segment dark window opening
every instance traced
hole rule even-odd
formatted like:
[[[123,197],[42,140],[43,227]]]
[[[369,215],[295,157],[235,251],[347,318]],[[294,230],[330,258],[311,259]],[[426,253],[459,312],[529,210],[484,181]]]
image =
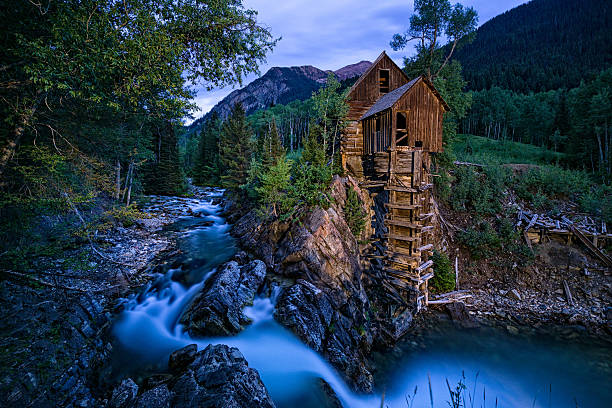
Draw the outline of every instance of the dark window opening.
[[[415,142],[415,148],[422,148],[423,146],[423,142],[419,140],[418,140],[416,141]]]
[[[407,118],[405,112],[397,112],[396,117],[396,146],[408,146],[407,125]]]
[[[390,71],[386,69],[383,69],[379,70],[379,80],[380,92],[383,93],[388,93],[389,91],[389,87]]]

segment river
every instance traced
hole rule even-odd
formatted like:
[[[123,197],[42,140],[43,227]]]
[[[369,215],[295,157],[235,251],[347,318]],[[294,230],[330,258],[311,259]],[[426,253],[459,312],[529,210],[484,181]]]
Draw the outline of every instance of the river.
[[[230,227],[220,215],[221,207],[216,203],[223,192],[213,189],[205,199],[194,200],[190,215],[181,218],[168,229],[179,234],[178,247],[182,253],[161,267],[159,276],[138,293],[123,301],[124,310],[117,318],[113,328],[114,338],[113,375],[136,377],[164,370],[170,352],[195,342],[201,350],[209,344],[221,343],[239,348],[251,366],[257,369],[277,407],[321,407],[325,398],[317,385],[316,379],[322,378],[331,386],[345,407],[379,407],[384,394],[386,407],[408,407],[412,398],[414,407],[430,407],[433,394],[433,407],[446,407],[449,395],[446,379],[454,390],[464,374],[466,387],[464,394],[468,407],[607,407],[612,399],[610,362],[611,352],[610,344],[579,333],[564,337],[548,336],[524,330],[518,335],[512,335],[502,328],[490,327],[466,330],[442,320],[433,327],[401,341],[393,351],[373,354],[378,393],[374,395],[360,395],[351,391],[338,374],[326,361],[273,319],[274,298],[258,298],[245,312],[254,322],[238,336],[222,338],[190,338],[178,322],[183,311],[218,265],[230,259],[238,249],[229,233]]]

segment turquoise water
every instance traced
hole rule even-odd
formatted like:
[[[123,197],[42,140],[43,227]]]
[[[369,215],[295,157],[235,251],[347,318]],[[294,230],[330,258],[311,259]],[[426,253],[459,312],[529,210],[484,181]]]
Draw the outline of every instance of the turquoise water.
[[[437,326],[410,336],[392,350],[374,355],[376,385],[379,391],[374,395],[360,395],[352,392],[339,375],[324,359],[304,345],[300,340],[273,320],[274,299],[259,298],[244,312],[253,319],[253,324],[237,336],[224,338],[190,338],[178,322],[183,311],[218,265],[230,259],[236,252],[236,245],[229,233],[229,226],[219,214],[221,208],[212,201],[222,193],[216,190],[206,199],[195,201],[191,207],[195,215],[180,219],[170,228],[179,234],[178,247],[183,252],[161,268],[159,277],[139,294],[125,300],[123,312],[118,316],[113,329],[115,338],[114,372],[122,376],[163,371],[170,352],[194,342],[202,349],[209,344],[221,343],[238,347],[252,367],[256,368],[278,407],[322,407],[326,400],[316,383],[320,377],[332,387],[345,407],[379,407],[384,392],[386,407],[407,407],[406,395],[412,395],[416,386],[414,407],[430,407],[429,382],[430,377],[435,407],[446,407],[448,398],[447,379],[454,388],[464,371],[468,390],[474,401],[469,407],[493,406],[506,407],[576,407],[575,398],[579,407],[605,407],[611,401],[609,364],[611,348],[605,343],[597,343],[580,335],[572,340],[537,334],[510,335],[502,328],[461,329],[441,320]]]

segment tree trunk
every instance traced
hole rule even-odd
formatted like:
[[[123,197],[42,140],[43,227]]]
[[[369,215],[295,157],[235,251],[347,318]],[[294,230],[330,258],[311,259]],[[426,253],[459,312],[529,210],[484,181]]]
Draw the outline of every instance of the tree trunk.
[[[129,184],[127,192],[126,206],[127,205],[129,206],[131,198],[131,192],[133,176],[134,170],[133,172],[134,165],[133,158],[130,164]]]
[[[121,189],[121,164],[119,158],[117,158],[116,161],[116,178],[115,182],[116,186],[115,199],[119,201]]]
[[[22,137],[26,127],[36,112],[40,98],[39,97],[30,111],[26,114],[21,115],[21,119],[13,130],[12,138],[9,137],[7,145],[3,147],[0,153],[0,185],[3,184],[2,178],[7,165],[14,155]]]

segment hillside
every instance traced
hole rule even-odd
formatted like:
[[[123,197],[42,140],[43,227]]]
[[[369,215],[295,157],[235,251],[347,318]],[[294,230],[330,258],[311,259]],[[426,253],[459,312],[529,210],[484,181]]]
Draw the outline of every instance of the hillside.
[[[598,73],[612,64],[612,12],[609,0],[535,0],[504,13],[488,21],[479,28],[474,42],[458,50],[454,56],[463,64],[463,73],[471,89],[478,90],[496,86],[521,92],[537,91],[576,87],[582,79]]]
[[[189,132],[198,129],[211,112],[217,112],[221,118],[226,118],[232,108],[237,102],[241,102],[247,114],[263,108],[278,104],[286,104],[295,100],[303,100],[309,98],[315,90],[319,89],[325,82],[329,72],[312,66],[300,66],[296,67],[272,67],[262,76],[241,89],[235,90],[218,103],[203,117],[193,122],[189,127]],[[359,76],[369,68],[372,62],[362,61],[354,64],[348,65],[333,72],[342,81]]]

